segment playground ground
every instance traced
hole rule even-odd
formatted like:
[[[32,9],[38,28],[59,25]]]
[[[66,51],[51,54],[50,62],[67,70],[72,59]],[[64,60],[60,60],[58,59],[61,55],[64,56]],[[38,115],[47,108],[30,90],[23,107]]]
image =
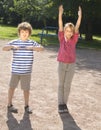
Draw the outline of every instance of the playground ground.
[[[101,130],[101,50],[78,49],[77,50],[77,57],[75,74],[73,80],[70,94],[68,103],[69,113],[59,115],[57,111],[57,94],[58,78],[57,71],[58,63],[56,59],[57,55],[58,47],[45,47],[45,51],[43,52],[35,52],[35,61],[33,67],[32,79],[31,83],[30,104],[31,108],[33,109],[33,113],[32,115],[28,115],[24,113],[24,107],[23,94],[21,90],[19,85],[18,89],[15,91],[14,100],[14,104],[19,110],[18,114],[12,114],[8,112],[6,108],[7,104],[7,97],[8,85],[10,77],[11,63],[12,52],[6,52],[2,51],[2,47],[7,43],[7,40],[0,40],[0,76],[0,130]]]

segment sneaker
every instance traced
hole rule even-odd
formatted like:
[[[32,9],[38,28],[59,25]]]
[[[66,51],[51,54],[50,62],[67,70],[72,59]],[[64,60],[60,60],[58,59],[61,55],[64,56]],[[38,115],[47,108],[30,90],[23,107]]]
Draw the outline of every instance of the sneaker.
[[[64,111],[64,105],[62,104],[61,103],[58,107],[58,111],[59,113],[63,113]]]
[[[25,106],[25,112],[29,114],[32,114],[32,110],[28,107],[30,106]]]
[[[18,109],[17,109],[12,105],[8,106],[7,107],[9,112],[16,113],[18,113]]]
[[[58,111],[59,113],[63,113],[68,112],[68,109],[66,104],[60,104],[58,107]]]
[[[68,112],[68,109],[66,104],[63,105],[64,109],[64,112]]]

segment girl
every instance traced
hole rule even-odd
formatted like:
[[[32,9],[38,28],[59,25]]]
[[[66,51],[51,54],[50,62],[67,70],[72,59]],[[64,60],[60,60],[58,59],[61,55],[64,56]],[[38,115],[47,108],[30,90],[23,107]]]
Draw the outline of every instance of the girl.
[[[59,9],[58,23],[59,27],[58,37],[60,44],[60,48],[59,48],[57,60],[59,61],[58,72],[59,81],[58,92],[58,111],[59,113],[68,112],[67,103],[70,90],[70,88],[72,80],[74,74],[74,70],[76,55],[76,44],[78,40],[79,35],[78,31],[79,33],[80,22],[81,24],[82,12],[81,7],[79,7],[78,16],[78,18],[75,26],[74,27],[73,23],[66,23],[64,27],[63,26],[62,16],[63,14],[63,6],[61,5],[60,4]]]

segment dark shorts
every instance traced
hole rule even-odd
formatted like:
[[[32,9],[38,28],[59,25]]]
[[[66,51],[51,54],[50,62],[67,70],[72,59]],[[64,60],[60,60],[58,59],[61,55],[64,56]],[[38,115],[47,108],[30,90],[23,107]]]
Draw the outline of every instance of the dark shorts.
[[[9,84],[11,88],[16,88],[17,87],[19,82],[20,82],[21,88],[21,89],[25,90],[29,90],[30,89],[31,75],[31,74],[20,75],[16,74],[12,74],[11,76],[10,83]]]

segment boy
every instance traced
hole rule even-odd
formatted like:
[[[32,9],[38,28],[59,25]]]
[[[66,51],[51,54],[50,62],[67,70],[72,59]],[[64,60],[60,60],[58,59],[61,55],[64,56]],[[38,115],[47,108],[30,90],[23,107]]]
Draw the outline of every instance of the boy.
[[[74,70],[76,55],[76,45],[79,35],[79,27],[81,22],[82,12],[81,7],[79,7],[78,15],[78,19],[75,26],[71,23],[66,23],[64,27],[63,26],[62,16],[63,14],[63,7],[62,4],[59,8],[59,13],[58,20],[59,28],[58,37],[60,44],[60,48],[59,48],[57,60],[59,61],[58,72],[59,81],[58,92],[58,111],[59,113],[68,112],[67,103],[70,90],[70,88],[72,80],[74,74]]]
[[[29,40],[29,36],[30,36],[32,32],[32,28],[30,24],[27,22],[23,22],[18,25],[18,31],[19,39],[15,40],[14,40],[10,42],[6,45],[3,48],[4,51],[8,51],[12,50],[13,52],[12,70],[12,73],[10,82],[9,86],[10,85],[8,92],[8,107],[7,105],[8,111],[15,113],[18,113],[18,109],[14,107],[12,103],[12,99],[14,94],[15,88],[18,86],[19,80],[21,84],[21,89],[22,89],[24,93],[25,107],[25,112],[26,112],[31,115],[32,111],[29,107],[29,94],[30,86],[31,76],[33,61],[34,56],[33,51],[43,51],[43,47],[36,42],[31,40]]]

